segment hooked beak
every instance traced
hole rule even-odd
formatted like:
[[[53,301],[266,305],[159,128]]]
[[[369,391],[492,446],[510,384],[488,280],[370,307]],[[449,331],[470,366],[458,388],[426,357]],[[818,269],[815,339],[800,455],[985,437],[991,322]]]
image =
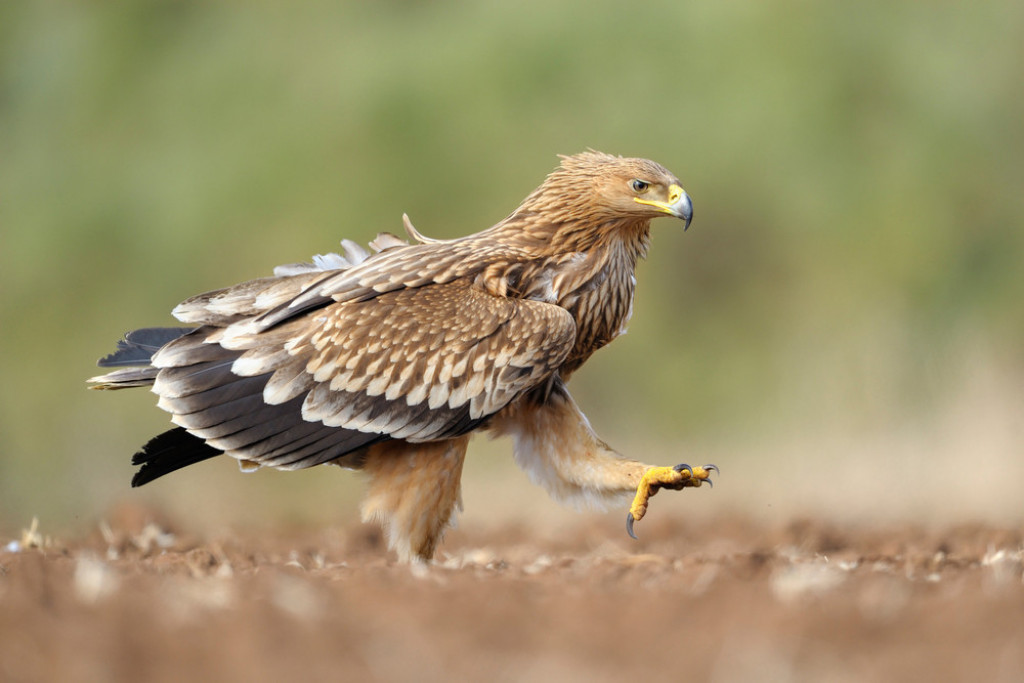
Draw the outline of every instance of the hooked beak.
[[[648,200],[637,197],[633,200],[639,203],[653,206],[668,214],[684,220],[684,231],[687,229],[692,219],[692,204],[690,198],[679,185],[673,184],[669,187],[668,200],[664,202],[655,200]]]

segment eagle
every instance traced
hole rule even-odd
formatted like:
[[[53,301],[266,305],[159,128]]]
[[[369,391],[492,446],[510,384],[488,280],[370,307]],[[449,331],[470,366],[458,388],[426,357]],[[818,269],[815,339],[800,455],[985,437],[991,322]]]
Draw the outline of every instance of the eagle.
[[[476,234],[448,240],[426,238],[403,216],[410,242],[383,232],[370,243],[372,252],[344,239],[342,252],[315,256],[313,262],[279,266],[273,275],[189,298],[171,311],[185,327],[145,328],[129,332],[98,365],[116,369],[88,380],[98,389],[150,386],[175,427],[151,439],[133,458],[133,487],[221,454],[236,458],[244,471],[266,466],[289,471],[328,463],[364,472],[369,480],[361,518],[381,523],[389,546],[402,562],[429,562],[461,502],[460,479],[470,436],[480,430],[512,438],[514,458],[532,480],[561,502],[600,506],[633,496],[626,520],[630,536],[657,490],[702,486],[716,466],[653,466],[620,455],[599,438],[567,389],[571,376],[592,354],[624,332],[632,314],[636,262],[647,254],[652,219],[670,216],[690,225],[693,207],[678,178],[656,162],[590,151],[560,158],[560,164],[507,218]]]

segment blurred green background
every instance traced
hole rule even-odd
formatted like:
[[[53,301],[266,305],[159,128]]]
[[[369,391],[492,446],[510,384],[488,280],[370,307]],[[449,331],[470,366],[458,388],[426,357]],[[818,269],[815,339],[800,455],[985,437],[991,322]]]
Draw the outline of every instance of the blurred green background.
[[[657,221],[650,257],[640,268],[637,306],[630,333],[596,356],[573,381],[574,392],[600,433],[622,451],[655,462],[715,461],[724,469],[717,488],[665,504],[675,514],[830,512],[841,516],[1024,519],[1019,483],[1024,476],[1024,92],[1024,4],[1017,2],[645,2],[342,2],[226,4],[168,1],[124,3],[4,2],[0,10],[0,529],[9,535],[39,514],[45,527],[92,523],[118,501],[133,500],[229,525],[251,520],[350,520],[356,508],[359,478],[336,470],[241,476],[232,462],[208,462],[138,491],[129,490],[131,453],[168,423],[149,393],[88,393],[83,382],[126,329],[171,323],[170,308],[189,295],[269,273],[273,266],[334,250],[344,236],[364,243],[381,230],[399,232],[402,211],[427,235],[453,238],[500,221],[557,163],[556,154],[592,149],[655,159],[679,175],[695,204],[695,223],[685,235],[676,221]],[[477,438],[467,469],[467,521],[510,510],[547,515],[554,507],[509,465],[508,447]]]

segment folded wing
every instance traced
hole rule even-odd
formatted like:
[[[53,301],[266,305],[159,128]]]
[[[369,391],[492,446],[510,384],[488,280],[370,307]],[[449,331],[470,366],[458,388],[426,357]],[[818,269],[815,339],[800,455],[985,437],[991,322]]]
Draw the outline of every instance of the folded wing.
[[[268,328],[228,314],[206,325],[165,345],[151,360],[158,372],[154,386],[162,407],[174,415],[173,421],[212,446],[235,457],[265,465],[291,469],[306,467],[338,458],[380,440],[392,438],[422,441],[450,438],[471,431],[518,396],[548,380],[572,350],[576,325],[567,310],[543,302],[496,297],[474,284],[470,278],[455,279],[376,293],[366,298],[343,300],[284,317]],[[323,279],[325,272],[297,279],[289,294],[296,299],[318,288],[311,278]],[[289,302],[273,302],[285,310]]]

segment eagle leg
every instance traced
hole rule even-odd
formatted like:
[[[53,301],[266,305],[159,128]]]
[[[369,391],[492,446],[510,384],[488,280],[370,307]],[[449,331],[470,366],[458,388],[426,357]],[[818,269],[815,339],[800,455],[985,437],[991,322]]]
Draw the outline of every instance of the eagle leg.
[[[362,470],[370,479],[369,490],[361,506],[363,521],[378,521],[384,529],[389,547],[396,553],[400,562],[430,562],[445,530],[451,525],[455,511],[461,509],[460,481],[469,435],[446,440],[426,443],[413,443],[397,440],[377,444],[368,451]]]
[[[679,490],[689,487],[699,487],[705,482],[710,486],[714,486],[710,476],[711,471],[719,472],[718,467],[712,464],[695,467],[685,464],[680,464],[673,467],[652,467],[645,471],[637,488],[636,494],[627,516],[626,529],[631,538],[638,539],[633,529],[634,522],[638,521],[643,518],[647,510],[650,498],[663,488],[674,490]]]

